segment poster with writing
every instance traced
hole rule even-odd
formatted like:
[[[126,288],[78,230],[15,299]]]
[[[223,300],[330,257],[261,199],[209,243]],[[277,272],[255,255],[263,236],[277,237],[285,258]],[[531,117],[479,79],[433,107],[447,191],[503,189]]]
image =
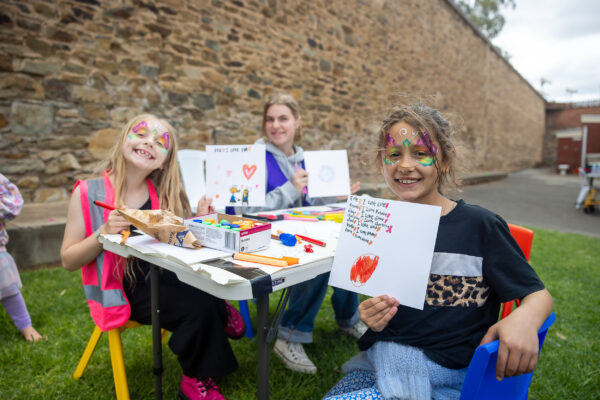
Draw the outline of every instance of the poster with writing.
[[[304,151],[304,157],[305,167],[308,174],[308,196],[313,198],[320,197],[345,196],[350,194],[349,171],[347,155],[346,150],[326,150],[324,151]]]
[[[441,211],[441,207],[361,196],[349,196],[344,218],[330,276],[329,285],[374,297],[385,294],[396,298],[401,304],[419,309],[423,308]]]
[[[213,205],[217,208],[228,206],[265,206],[266,167],[265,162],[265,145],[255,144],[253,145],[228,145],[218,146],[210,145],[206,146],[206,196],[213,198]]]

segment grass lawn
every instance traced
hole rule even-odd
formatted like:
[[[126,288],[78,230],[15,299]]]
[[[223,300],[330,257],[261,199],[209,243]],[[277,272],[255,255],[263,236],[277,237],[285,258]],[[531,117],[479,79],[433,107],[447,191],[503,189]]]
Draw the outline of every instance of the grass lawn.
[[[106,334],[101,340],[82,379],[75,381],[72,374],[94,327],[83,294],[79,273],[70,273],[59,267],[22,272],[23,293],[35,326],[49,340],[31,344],[25,342],[4,310],[0,312],[0,391],[2,399],[110,399],[115,397]],[[597,294],[600,286],[600,240],[580,235],[535,229],[531,263],[554,297],[557,320],[548,333],[530,391],[530,399],[597,399],[600,391],[600,340],[598,336],[600,300]],[[272,399],[318,399],[332,387],[342,375],[338,367],[358,350],[354,341],[338,333],[329,300],[325,300],[316,323],[314,343],[304,347],[319,369],[317,375],[304,375],[287,370],[272,352],[270,390]],[[135,399],[153,398],[152,352],[150,327],[127,330],[123,335],[126,368],[131,397]],[[245,338],[232,343],[241,367],[232,375],[216,380],[227,399],[256,399],[256,341]],[[163,393],[165,399],[176,399],[181,373],[177,361],[165,343],[163,347]],[[271,295],[271,311],[275,308],[279,295]]]

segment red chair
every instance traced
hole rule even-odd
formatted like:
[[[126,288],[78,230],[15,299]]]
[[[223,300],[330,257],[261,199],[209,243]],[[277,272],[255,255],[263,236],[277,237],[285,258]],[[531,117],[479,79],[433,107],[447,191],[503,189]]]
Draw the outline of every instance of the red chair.
[[[521,226],[512,224],[508,224],[511,233],[514,238],[519,245],[524,254],[527,261],[529,261],[534,233],[532,230],[525,228]],[[501,315],[501,319],[502,319],[509,315],[513,308],[513,302],[516,302],[517,306],[519,305],[519,301],[520,300],[516,299],[513,301],[503,303]]]

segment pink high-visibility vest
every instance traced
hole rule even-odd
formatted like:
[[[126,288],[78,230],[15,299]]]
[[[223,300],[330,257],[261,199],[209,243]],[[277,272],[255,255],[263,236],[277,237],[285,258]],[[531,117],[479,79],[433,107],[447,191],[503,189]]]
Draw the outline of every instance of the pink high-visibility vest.
[[[104,332],[124,325],[130,319],[130,306],[125,294],[123,286],[123,270],[126,260],[119,256],[107,251],[102,251],[95,260],[82,268],[82,283],[89,307],[91,316],[97,326]],[[74,189],[80,187],[81,203],[85,226],[86,237],[91,235],[105,223],[111,211],[93,204],[95,200],[114,205],[114,190],[106,170],[102,178],[80,181],[75,184]],[[152,209],[159,209],[159,200],[151,181],[147,180]]]

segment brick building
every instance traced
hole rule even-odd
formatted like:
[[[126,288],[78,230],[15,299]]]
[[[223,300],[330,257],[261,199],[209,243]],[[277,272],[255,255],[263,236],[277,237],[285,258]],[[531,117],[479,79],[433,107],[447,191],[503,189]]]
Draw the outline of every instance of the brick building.
[[[581,165],[582,140],[585,124],[588,132],[587,153],[591,153],[592,161],[596,159],[595,153],[600,153],[600,133],[596,133],[600,127],[592,115],[600,115],[600,100],[581,103],[548,103],[546,107],[547,119],[547,132],[545,144],[545,159],[547,165],[552,165],[557,167],[562,164],[568,165],[568,171],[575,174]]]

